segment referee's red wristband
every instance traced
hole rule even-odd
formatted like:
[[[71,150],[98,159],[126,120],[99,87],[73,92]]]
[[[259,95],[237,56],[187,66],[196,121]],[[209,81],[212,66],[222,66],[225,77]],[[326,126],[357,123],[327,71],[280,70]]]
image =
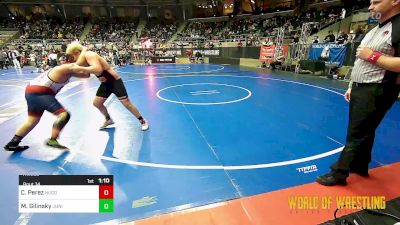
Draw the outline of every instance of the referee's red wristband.
[[[368,61],[373,64],[376,64],[377,62],[377,61],[382,54],[381,52],[377,51],[373,51],[373,53],[368,57]]]

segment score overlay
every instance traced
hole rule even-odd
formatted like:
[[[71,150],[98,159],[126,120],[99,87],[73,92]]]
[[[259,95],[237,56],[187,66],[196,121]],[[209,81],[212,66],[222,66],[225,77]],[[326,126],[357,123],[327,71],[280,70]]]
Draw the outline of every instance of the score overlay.
[[[114,211],[113,175],[19,175],[19,213],[109,213]]]

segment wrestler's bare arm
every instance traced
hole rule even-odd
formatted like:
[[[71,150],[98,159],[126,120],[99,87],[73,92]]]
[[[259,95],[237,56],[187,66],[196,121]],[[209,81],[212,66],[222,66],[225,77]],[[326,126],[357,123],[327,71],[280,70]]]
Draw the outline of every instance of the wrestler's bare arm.
[[[76,64],[78,64],[80,66],[87,66],[86,57],[85,59],[86,52],[89,50],[85,47],[84,47],[81,52],[81,53],[76,62]]]
[[[58,66],[54,67],[49,73],[48,75],[53,81],[58,82],[64,82],[70,78],[72,76],[73,76],[81,78],[89,78],[90,76],[91,75],[84,71],[85,67],[83,67],[79,66],[74,63],[69,63],[71,64],[65,64]]]
[[[93,74],[99,75],[103,72],[103,68],[98,58],[99,56],[94,52],[89,51],[85,53],[84,53],[86,61],[89,66],[87,67],[85,67],[86,71],[86,72],[91,73],[95,73]]]
[[[91,73],[87,72],[87,67],[83,67],[78,65],[74,63],[71,63],[69,68],[72,73],[71,75],[75,77],[82,78],[89,78]]]

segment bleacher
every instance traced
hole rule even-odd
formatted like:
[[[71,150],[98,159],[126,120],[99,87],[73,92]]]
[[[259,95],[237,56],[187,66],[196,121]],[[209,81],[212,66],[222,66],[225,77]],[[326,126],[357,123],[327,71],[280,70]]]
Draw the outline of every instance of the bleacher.
[[[178,49],[185,48],[208,49],[221,49],[220,52],[236,53],[241,52],[243,57],[250,57],[257,60],[258,53],[246,54],[246,49],[250,47],[260,47],[266,45],[274,45],[278,37],[279,29],[284,28],[283,44],[289,46],[288,60],[285,61],[285,68],[291,68],[296,62],[298,43],[301,32],[301,25],[307,22],[315,22],[310,34],[309,45],[314,39],[322,42],[328,30],[335,30],[341,15],[343,6],[337,1],[316,1],[312,4],[308,5],[306,10],[300,10],[293,5],[279,5],[261,10],[252,14],[241,14],[233,15],[229,13],[222,17],[214,16],[203,19],[191,18],[184,23],[179,19],[171,19],[157,18],[149,19],[138,17],[123,16],[119,17],[112,17],[108,15],[92,16],[87,24],[89,15],[63,18],[62,16],[48,15],[33,12],[24,16],[20,15],[2,17],[0,25],[0,45],[7,46],[12,49],[22,46],[28,52],[32,49],[40,49],[46,52],[53,48],[60,49],[63,45],[82,38],[83,43],[96,50],[111,61],[115,54],[126,56],[133,61],[145,63],[145,58],[152,54],[161,55],[176,51],[178,57],[185,57],[185,52]],[[150,41],[150,48],[158,48],[150,54],[143,41]],[[348,8],[346,16],[350,17],[353,9]],[[183,28],[178,31],[179,24],[187,24]],[[351,31],[348,25],[344,25],[347,33]],[[139,35],[138,24],[143,24]],[[168,42],[173,36],[175,41]],[[85,35],[81,35],[84,29],[86,29]],[[244,48],[237,52],[236,48]],[[202,9],[209,6],[201,5]],[[228,8],[233,6],[223,6]]]

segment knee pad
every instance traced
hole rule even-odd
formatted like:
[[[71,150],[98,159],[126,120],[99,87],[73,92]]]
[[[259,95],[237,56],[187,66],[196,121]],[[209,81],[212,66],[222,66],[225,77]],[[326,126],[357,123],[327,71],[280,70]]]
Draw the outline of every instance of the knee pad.
[[[70,114],[68,112],[64,112],[60,114],[54,124],[54,127],[60,130],[67,124],[70,119]]]

